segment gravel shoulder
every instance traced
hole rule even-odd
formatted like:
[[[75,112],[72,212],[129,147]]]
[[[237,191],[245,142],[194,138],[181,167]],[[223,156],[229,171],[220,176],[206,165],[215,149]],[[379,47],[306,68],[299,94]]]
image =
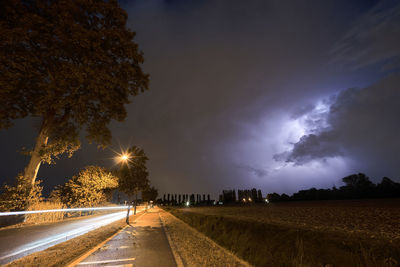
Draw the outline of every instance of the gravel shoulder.
[[[169,236],[172,243],[171,246],[175,253],[181,260],[184,266],[251,266],[250,264],[240,259],[231,252],[220,246],[210,239],[171,214],[165,211],[160,211],[160,216],[164,224],[166,232]]]

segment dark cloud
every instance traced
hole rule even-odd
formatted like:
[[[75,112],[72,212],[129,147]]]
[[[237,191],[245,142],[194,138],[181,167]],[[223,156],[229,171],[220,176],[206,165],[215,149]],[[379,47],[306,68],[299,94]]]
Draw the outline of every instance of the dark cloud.
[[[241,168],[249,172],[254,174],[256,176],[260,178],[263,178],[267,176],[268,175],[268,171],[264,169],[260,168],[256,168],[251,166],[247,166],[243,165],[238,167]]]
[[[358,68],[380,63],[384,65],[385,70],[400,67],[400,3],[396,0],[382,0],[372,9],[355,21],[353,25],[340,42],[335,47],[333,51],[336,60],[346,63]]]
[[[355,14],[345,13],[353,3],[328,1],[323,4],[319,1],[310,1],[308,5],[298,2],[286,3],[282,1],[252,1],[245,4],[241,1],[206,1],[193,5],[188,1],[174,2],[173,7],[161,5],[156,1],[146,1],[125,6],[130,14],[130,26],[137,31],[137,39],[145,53],[146,68],[151,75],[151,91],[137,99],[129,108],[129,118],[124,127],[126,133],[118,132],[118,139],[125,139],[128,135],[141,142],[150,154],[152,179],[162,190],[174,190],[176,184],[183,190],[217,188],[247,186],[269,187],[271,176],[275,175],[272,156],[280,146],[286,133],[279,134],[287,118],[285,114],[292,111],[295,106],[303,106],[307,108],[293,111],[298,115],[305,113],[315,105],[312,101],[336,90],[335,83],[343,83],[350,76],[327,65],[332,44],[343,34]],[[319,123],[316,118],[309,118],[308,124]],[[237,166],[252,166],[247,168],[237,168]],[[337,19],[339,12],[342,17]]]
[[[343,156],[353,159],[355,165],[369,173],[383,175],[393,175],[397,178],[400,172],[398,161],[400,157],[400,86],[400,74],[393,74],[388,77],[367,88],[361,89],[348,89],[339,93],[332,104],[326,118],[329,128],[320,129],[318,134],[305,135],[295,144],[291,150],[275,156],[276,160],[284,160],[300,165],[307,163],[311,161]]]
[[[343,1],[331,0],[290,1],[174,1],[148,0],[121,2],[129,16],[129,27],[136,31],[136,40],[144,53],[145,63],[144,68],[150,75],[150,91],[135,97],[127,108],[128,116],[124,123],[111,124],[114,150],[134,144],[143,147],[149,157],[150,180],[162,192],[209,192],[215,194],[224,188],[242,188],[259,187],[266,191],[289,192],[305,186],[329,186],[343,175],[351,171],[339,158],[328,158],[323,165],[305,163],[311,158],[332,156],[342,151],[342,146],[338,146],[338,152],[329,146],[331,139],[342,137],[322,136],[324,131],[329,132],[325,106],[330,106],[331,102],[323,103],[319,100],[344,88],[356,86],[361,87],[380,76],[348,69],[341,64],[330,64],[332,45],[374,5],[375,1]],[[59,160],[55,166],[42,166],[39,173],[49,188],[68,179],[86,165],[95,164],[111,167],[113,154],[110,150],[99,151],[85,143],[73,158]],[[18,162],[14,168],[1,168],[1,177],[12,177],[24,167],[25,161],[16,160],[15,150],[33,143],[35,132],[26,132],[32,126],[26,123],[0,133],[2,145],[4,166],[11,166],[13,162]],[[281,157],[299,164],[283,164],[274,160],[272,156],[290,149],[303,135],[302,144]],[[334,126],[333,113],[329,112],[330,124]],[[19,137],[24,134],[29,135],[28,141]],[[307,151],[312,146],[313,150]]]
[[[307,131],[290,149],[274,155],[274,160],[288,162],[297,165],[306,165],[316,160],[325,161],[330,158],[345,158],[348,163],[348,168],[354,170],[362,170],[375,176],[392,175],[396,179],[399,175],[400,170],[396,161],[400,156],[400,142],[398,138],[400,131],[400,126],[398,114],[400,114],[400,74],[394,72],[375,84],[361,89],[351,88],[340,92],[326,101],[325,105],[331,107],[325,112],[316,112],[316,107],[309,105],[296,111],[297,116],[292,116],[293,119],[301,119]],[[333,50],[334,61],[351,65],[354,68],[368,68],[387,72],[388,70],[395,71],[399,69],[400,43],[400,3],[396,1],[380,1],[376,6],[354,21],[351,28],[335,46]]]

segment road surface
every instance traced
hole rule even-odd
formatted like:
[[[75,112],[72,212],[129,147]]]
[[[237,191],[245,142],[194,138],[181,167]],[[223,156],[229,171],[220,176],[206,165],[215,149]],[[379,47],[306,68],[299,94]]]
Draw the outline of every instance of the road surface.
[[[158,207],[150,210],[128,226],[113,238],[82,261],[76,262],[73,266],[81,267],[100,266],[160,266],[166,267],[173,266],[177,266],[163,227],[160,220]]]
[[[0,229],[0,265],[2,265],[35,252],[43,250],[49,247],[73,238],[110,223],[126,217],[126,211],[119,211],[108,214],[84,219],[82,219],[63,221],[52,224],[27,226],[18,228]],[[145,207],[138,207],[137,211],[139,212]]]

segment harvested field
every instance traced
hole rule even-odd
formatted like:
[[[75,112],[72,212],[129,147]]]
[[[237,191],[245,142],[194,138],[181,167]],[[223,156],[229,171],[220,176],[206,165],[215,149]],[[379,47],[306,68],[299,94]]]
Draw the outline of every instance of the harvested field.
[[[373,200],[325,201],[295,202],[238,206],[198,207],[169,209],[173,214],[205,234],[223,246],[256,266],[400,266],[400,199],[379,199]]]
[[[262,205],[240,206],[230,206],[191,208],[184,211],[211,215],[215,215],[231,217],[249,220],[254,220],[267,223],[300,227],[325,231],[338,231],[348,233],[361,233],[373,238],[386,238],[393,241],[400,239],[400,199],[377,199],[375,200],[348,200],[326,201],[314,201],[275,203]]]

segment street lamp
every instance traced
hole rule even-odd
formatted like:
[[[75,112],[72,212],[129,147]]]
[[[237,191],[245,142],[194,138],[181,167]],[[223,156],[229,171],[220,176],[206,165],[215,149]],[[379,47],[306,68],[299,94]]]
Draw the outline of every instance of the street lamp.
[[[123,152],[122,154],[118,154],[118,156],[114,159],[119,163],[121,163],[121,170],[122,168],[122,164],[127,164],[130,158],[130,154],[129,153]],[[129,218],[130,208],[130,204],[128,203],[127,213],[126,218],[126,222],[129,226]],[[136,204],[135,202],[134,210],[134,214],[136,214]],[[118,195],[119,197],[119,194]]]
[[[126,163],[128,162],[130,158],[130,154],[126,153],[125,153],[118,155],[119,156],[115,159],[120,163]]]
[[[129,157],[127,157],[129,156],[125,154],[121,156],[121,160],[123,161],[127,161]]]

